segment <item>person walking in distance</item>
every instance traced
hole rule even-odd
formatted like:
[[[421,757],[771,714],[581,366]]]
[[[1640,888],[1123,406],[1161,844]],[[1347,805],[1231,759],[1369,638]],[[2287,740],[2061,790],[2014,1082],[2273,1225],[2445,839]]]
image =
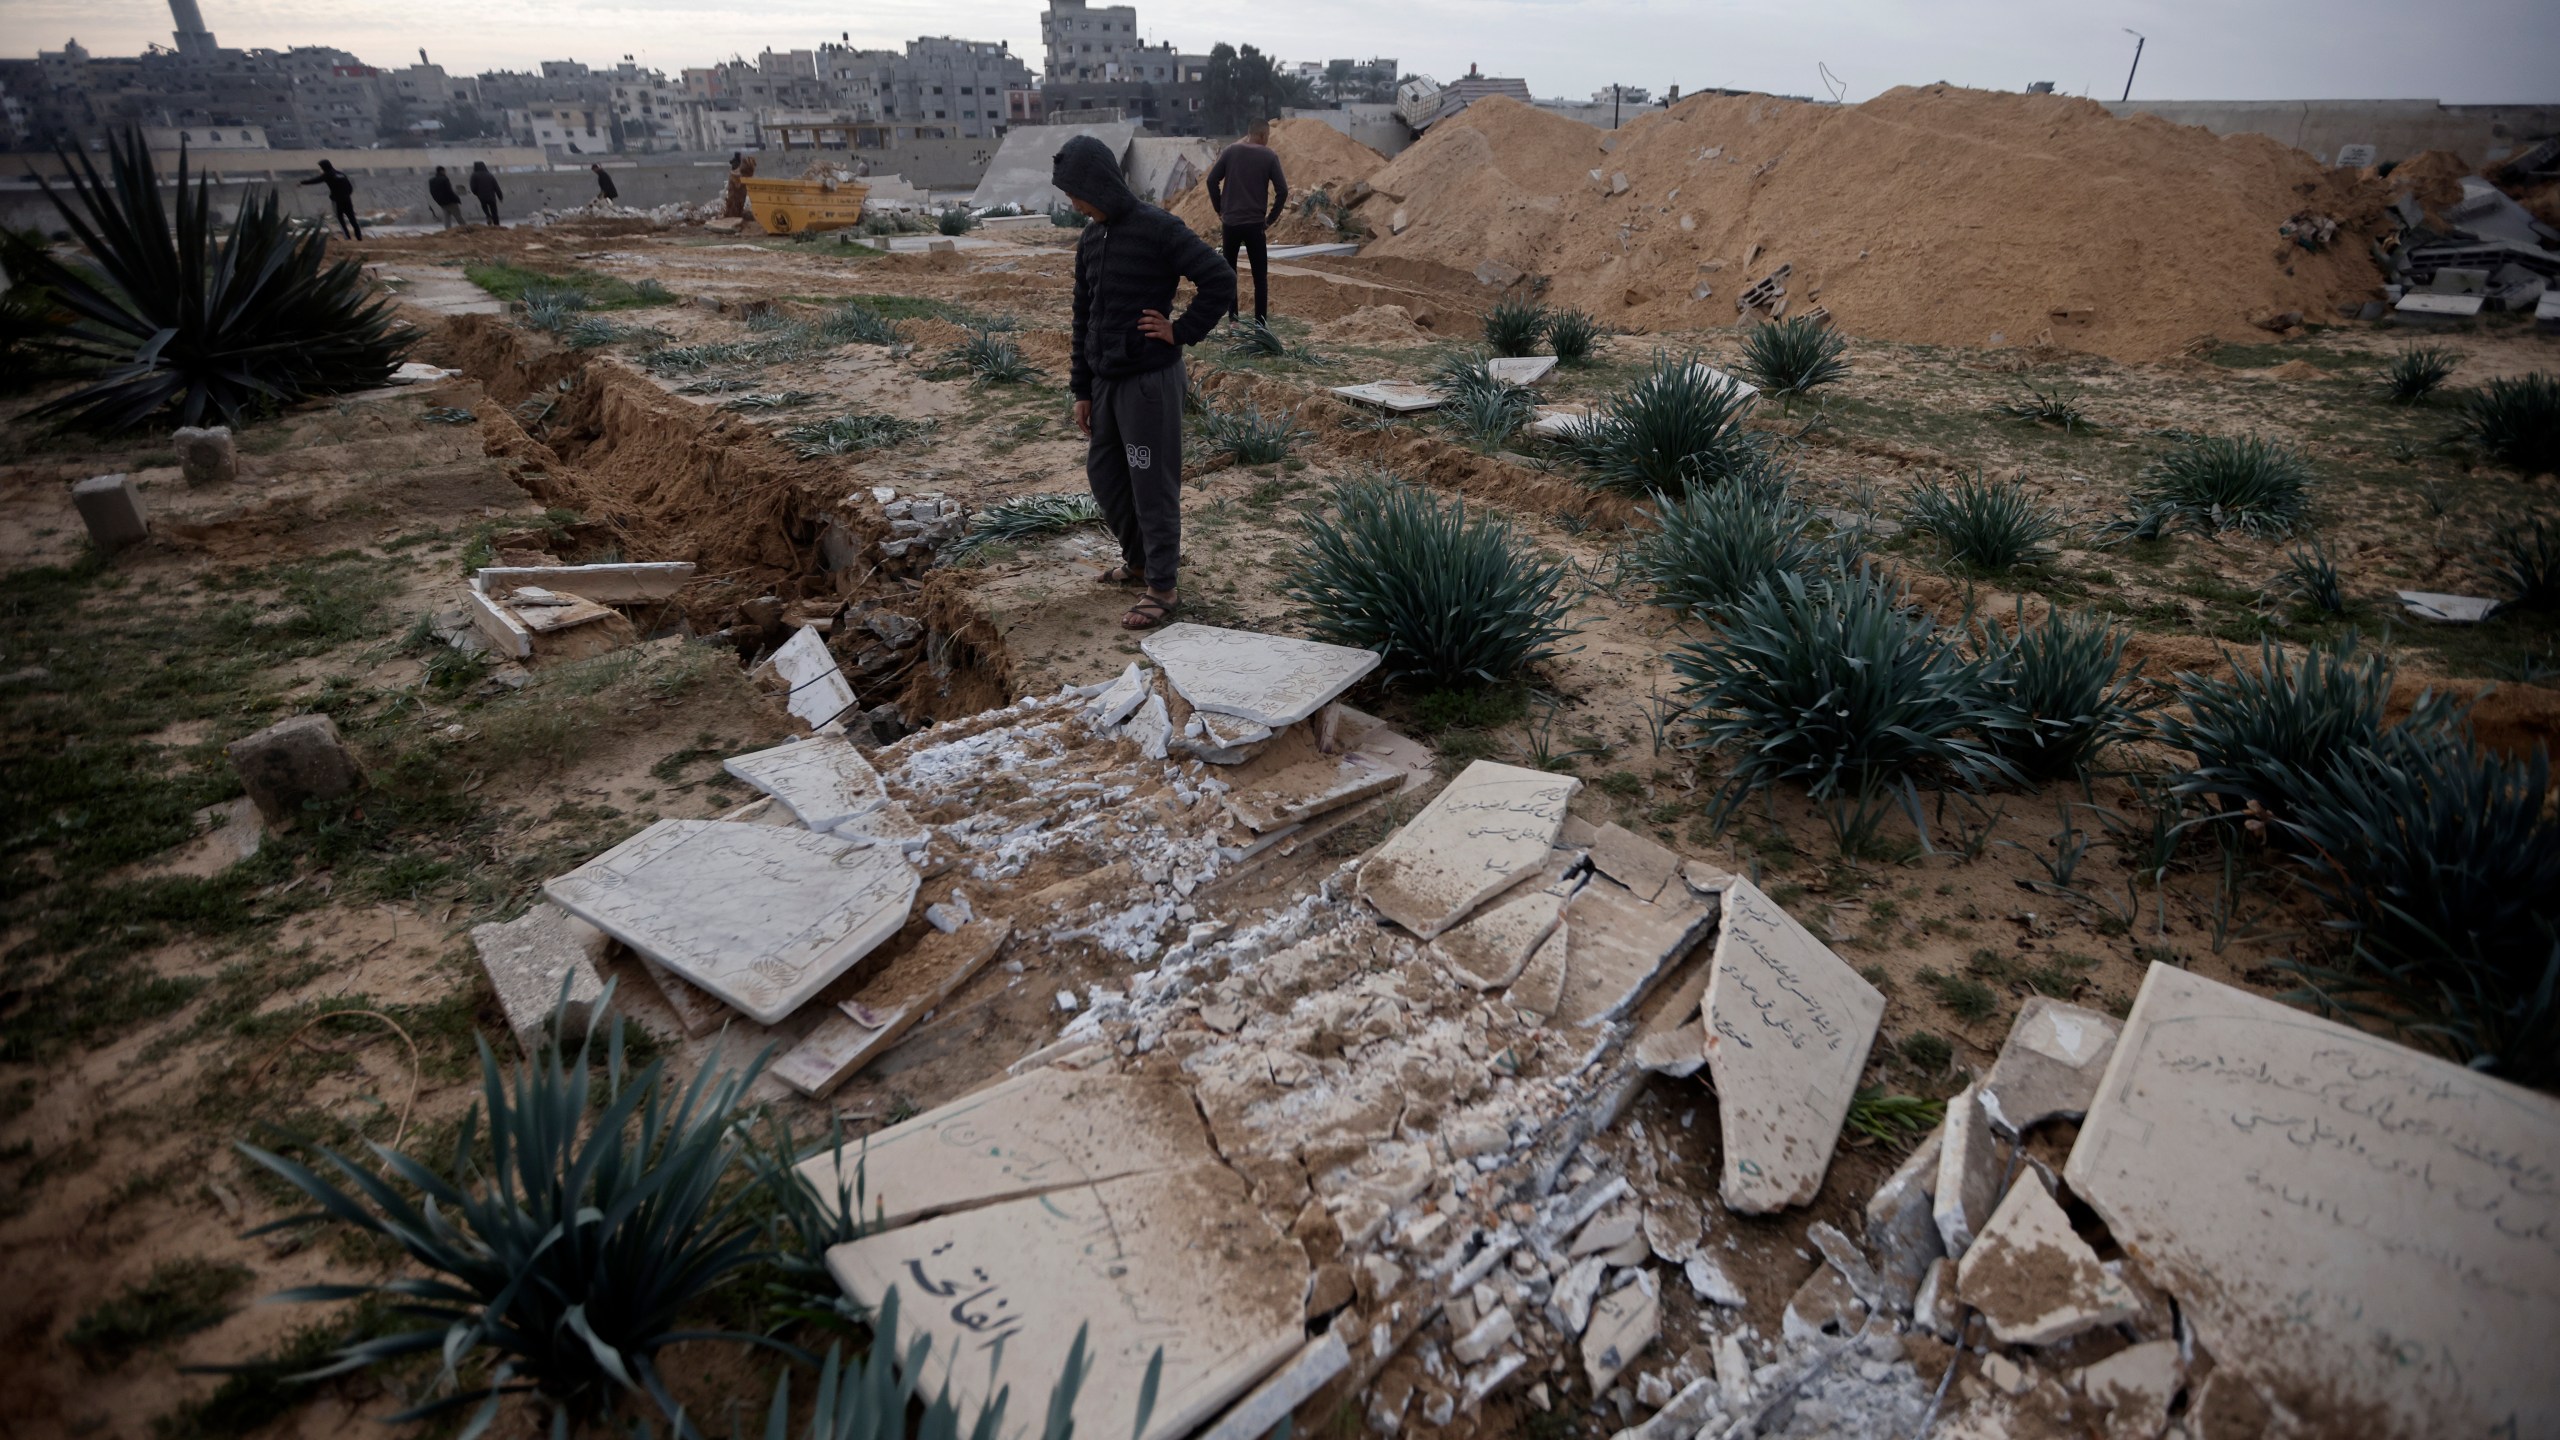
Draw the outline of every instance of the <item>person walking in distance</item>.
[[[495,227],[500,225],[498,203],[503,197],[503,192],[495,175],[489,169],[485,161],[475,161],[468,184],[471,192],[478,200],[489,225]]]
[[[1181,452],[1186,378],[1180,349],[1203,339],[1235,305],[1236,273],[1195,232],[1162,209],[1143,203],[1127,188],[1114,153],[1099,140],[1081,135],[1069,141],[1053,158],[1052,184],[1091,222],[1078,239],[1074,268],[1070,385],[1077,428],[1089,437],[1086,466],[1089,486],[1121,550],[1122,562],[1099,577],[1106,583],[1146,587],[1120,623],[1139,631],[1164,624],[1175,611],[1180,550]],[[1180,280],[1188,278],[1195,289],[1191,304],[1169,319]]]
[[[428,183],[430,197],[438,212],[444,228],[449,229],[464,225],[461,207],[461,198],[444,166],[437,166]]]
[[[1269,144],[1269,123],[1258,118],[1249,125],[1244,139],[1226,148],[1204,179],[1211,206],[1220,215],[1223,256],[1232,270],[1240,248],[1248,255],[1253,273],[1256,323],[1268,322],[1268,227],[1279,219],[1289,192],[1280,158]]]
[[[319,162],[320,174],[301,181],[302,185],[324,184],[343,237],[362,240],[361,224],[356,215],[352,201],[353,186],[350,178],[335,168],[330,160],[324,159]]]
[[[591,170],[597,180],[599,201],[611,205],[618,201],[618,188],[613,179],[600,162],[591,164]]]

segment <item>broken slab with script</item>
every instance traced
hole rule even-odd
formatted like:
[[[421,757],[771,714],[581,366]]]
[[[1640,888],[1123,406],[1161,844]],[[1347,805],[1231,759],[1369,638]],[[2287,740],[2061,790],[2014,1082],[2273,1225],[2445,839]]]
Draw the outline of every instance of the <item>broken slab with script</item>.
[[[2560,1434],[2560,1367],[2551,1363],[2552,1334],[2560,1316],[2560,1101],[2166,965],[2151,965],[2065,1168],[2065,1178],[2152,1282],[2176,1297],[2220,1367],[2247,1380],[2279,1416],[2279,1432],[2374,1436]]]
[[[787,709],[813,729],[843,717],[854,708],[856,697],[820,633],[813,627],[803,627],[777,648],[766,664],[784,689]]]
[[[895,847],[855,845],[842,839],[767,825],[672,819],[660,821],[590,862],[544,884],[549,899],[767,1026],[782,1020],[903,927],[919,886],[916,870]]]
[[[1729,1209],[1763,1214],[1810,1201],[1820,1188],[1885,1005],[1882,995],[1755,886],[1737,877],[1722,892],[1722,918],[1702,1009],[1707,1029],[1706,1055],[1717,1095],[1724,1151],[1721,1194]]]
[[[2023,1168],[1958,1265],[1959,1298],[1981,1312],[1999,1342],[2015,1345],[2048,1345],[2131,1317],[2137,1305],[2132,1290],[2105,1270],[2093,1249],[2075,1233],[2066,1215],[2037,1172]]]
[[[1142,651],[1162,667],[1173,688],[1196,710],[1247,720],[1276,731],[1308,718],[1378,666],[1381,657],[1368,650],[1189,623],[1178,623],[1148,635],[1141,643]]]
[[[1470,914],[1480,904],[1546,863],[1571,799],[1581,782],[1571,777],[1480,760],[1473,763],[1359,867],[1357,892],[1382,914],[1424,939],[1432,939]]]
[[[1234,1172],[1214,1162],[1176,1171],[1134,1175],[997,1203],[900,1226],[830,1249],[828,1267],[854,1301],[876,1307],[895,1286],[914,1333],[931,1337],[934,1356],[949,1357],[950,1398],[968,1414],[1008,1383],[1016,1391],[1008,1436],[1037,1433],[1039,1406],[1020,1402],[1060,1374],[1082,1326],[1091,1364],[1077,1407],[1078,1433],[1173,1440],[1202,1424],[1304,1346],[1303,1300],[1309,1267],[1303,1250],[1263,1216]],[[1136,1432],[1138,1402],[1151,1358],[1164,1357],[1155,1407],[1144,1432]],[[1000,1346],[1003,1370],[991,1377],[989,1363]]]
[[[2014,1137],[2051,1118],[2081,1118],[2093,1099],[2119,1033],[2118,1023],[2104,1014],[2043,996],[2032,996],[2025,1002],[1989,1074],[1980,1082],[1979,1099],[1982,1110],[2005,1133]]]
[[[1660,903],[1647,903],[1609,879],[1595,877],[1575,892],[1562,917],[1568,938],[1563,981],[1553,1016],[1558,1024],[1584,1026],[1621,1018],[1646,997],[1666,971],[1687,957],[1717,920],[1718,898],[1695,895],[1684,886],[1671,887]]]
[[[819,736],[725,759],[722,767],[729,774],[776,798],[806,829],[829,833],[841,824],[885,806],[889,801],[878,774],[853,743],[838,736]]]

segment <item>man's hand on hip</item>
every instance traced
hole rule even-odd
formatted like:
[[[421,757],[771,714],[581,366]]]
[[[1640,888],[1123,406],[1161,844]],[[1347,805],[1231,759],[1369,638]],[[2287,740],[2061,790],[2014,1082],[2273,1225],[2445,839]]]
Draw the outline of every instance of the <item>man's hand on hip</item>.
[[[1172,325],[1164,313],[1153,310],[1145,310],[1136,327],[1145,335],[1166,344],[1175,344],[1176,340]]]
[[[1092,421],[1093,401],[1080,398],[1075,401],[1073,409],[1073,420],[1080,432],[1089,437],[1092,433]]]

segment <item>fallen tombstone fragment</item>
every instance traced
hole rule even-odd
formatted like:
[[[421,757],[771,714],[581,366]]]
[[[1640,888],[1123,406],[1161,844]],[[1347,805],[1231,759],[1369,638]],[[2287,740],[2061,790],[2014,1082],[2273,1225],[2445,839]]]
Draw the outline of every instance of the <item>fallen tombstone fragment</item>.
[[[1400,414],[1430,410],[1448,404],[1451,398],[1438,388],[1416,382],[1396,381],[1379,381],[1332,388],[1331,393],[1354,401]]]
[[[1969,1085],[1948,1101],[1933,1192],[1933,1213],[1946,1255],[1960,1258],[1991,1213],[2000,1196],[2000,1163],[1994,1131],[1979,1102],[1979,1085]]]
[[[1350,1366],[1350,1354],[1339,1331],[1332,1331],[1308,1341],[1299,1353],[1237,1402],[1198,1436],[1198,1440],[1262,1440],[1290,1417],[1299,1405]]]
[[[473,573],[484,593],[503,594],[519,585],[534,585],[610,606],[669,600],[696,575],[696,566],[690,562],[616,562],[578,565],[522,566],[489,565]]]
[[[1991,1070],[1980,1083],[1978,1099],[1984,1115],[2007,1136],[2017,1136],[2050,1118],[2080,1118],[2093,1100],[2120,1029],[2108,1016],[2044,996],[2031,996],[2022,1007]]]
[[[1887,1300],[1900,1312],[1910,1313],[1919,1286],[1933,1262],[1946,1254],[1933,1211],[1933,1193],[1945,1131],[1943,1121],[1871,1194],[1864,1208],[1864,1238],[1875,1258]]]
[[[2105,1429],[2108,1440],[2130,1440],[2134,1437],[2157,1437],[2166,1428],[2181,1379],[2180,1345],[2172,1339],[2135,1344],[2080,1371],[2077,1388],[2108,1412]]]
[[[1666,972],[1686,958],[1717,920],[1719,904],[1717,897],[1699,897],[1682,888],[1659,904],[1647,904],[1613,882],[1596,880],[1580,887],[1566,904],[1562,924],[1569,930],[1564,979],[1554,1017],[1559,1024],[1586,1026],[1623,1017],[1640,1004]]]
[[[1592,866],[1625,887],[1636,899],[1650,903],[1660,899],[1664,889],[1680,872],[1681,860],[1672,852],[1612,821],[1600,827],[1589,849]]]
[[[1012,922],[999,920],[975,923],[921,937],[909,951],[889,961],[860,998],[842,1001],[774,1064],[772,1074],[801,1093],[822,1100],[854,1074],[899,1043],[928,1014],[945,1002],[992,960],[1012,934]]]
[[[1636,1271],[1634,1281],[1604,1295],[1593,1304],[1590,1324],[1581,1337],[1581,1354],[1592,1394],[1604,1394],[1618,1376],[1660,1336],[1660,1320],[1657,1281],[1652,1271]]]
[[[72,499],[94,545],[100,551],[108,554],[145,539],[149,532],[141,497],[128,476],[122,473],[87,478],[72,485]]]
[[[1524,386],[1533,385],[1546,378],[1558,365],[1558,356],[1541,356],[1493,357],[1485,361],[1485,370],[1492,378],[1509,384]]]
[[[838,826],[882,808],[890,802],[877,772],[855,746],[841,737],[823,735],[725,759],[723,770],[778,800],[805,829],[832,833]]]
[[[605,990],[596,967],[608,945],[604,933],[547,903],[537,903],[514,921],[473,926],[470,937],[512,1032],[527,1055],[535,1053],[556,1016],[564,1036],[584,1031]]]
[[[1957,1270],[1959,1298],[1982,1313],[1994,1336],[2006,1345],[2048,1345],[2131,1316],[2135,1307],[2132,1292],[2103,1269],[2095,1252],[2075,1232],[2040,1176],[2030,1172],[2021,1174],[1962,1257]]]
[[[2471,624],[2486,620],[2500,608],[2502,602],[2491,598],[2427,592],[2400,591],[2396,594],[2406,612],[2419,618],[2446,623]]]
[[[786,692],[786,708],[814,730],[852,711],[856,705],[854,694],[820,633],[813,627],[804,627],[793,634],[766,662],[781,682]]]
[[[1180,622],[1147,635],[1140,649],[1164,669],[1167,681],[1197,711],[1240,719],[1276,731],[1307,719],[1380,664],[1377,653],[1356,648]]]
[[[1493,905],[1431,941],[1431,953],[1464,982],[1481,990],[1508,987],[1519,977],[1537,948],[1556,930],[1566,902],[1553,894],[1539,890]]]
[[[1382,914],[1426,940],[1436,937],[1483,903],[1546,863],[1569,799],[1580,787],[1578,779],[1481,760],[1473,762],[1426,807],[1364,861],[1357,874],[1357,893]]]
[[[357,790],[364,782],[363,770],[342,740],[333,720],[323,713],[294,716],[229,743],[225,752],[245,791],[269,824],[285,824],[300,814],[306,804],[338,798]]]

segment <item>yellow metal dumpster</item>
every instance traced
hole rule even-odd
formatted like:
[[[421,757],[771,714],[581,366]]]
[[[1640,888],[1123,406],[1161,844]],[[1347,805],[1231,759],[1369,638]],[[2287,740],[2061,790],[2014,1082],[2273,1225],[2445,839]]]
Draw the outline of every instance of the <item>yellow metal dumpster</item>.
[[[858,182],[815,179],[749,178],[743,180],[755,218],[766,233],[778,235],[836,230],[859,223],[869,187]]]

